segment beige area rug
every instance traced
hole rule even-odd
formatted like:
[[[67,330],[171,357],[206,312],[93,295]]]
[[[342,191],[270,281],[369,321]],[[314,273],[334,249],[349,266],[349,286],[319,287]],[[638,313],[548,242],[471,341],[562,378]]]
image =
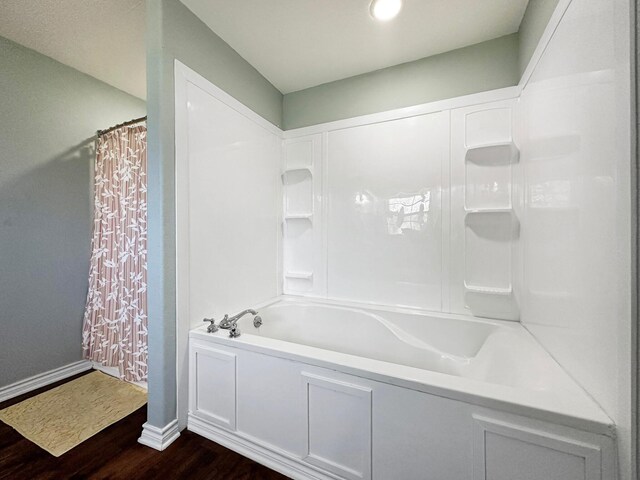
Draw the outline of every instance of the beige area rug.
[[[57,457],[78,445],[95,434],[133,412],[145,404],[147,400],[146,391],[142,388],[96,371],[69,382],[0,411],[0,420],[11,426],[25,437],[50,453]]]

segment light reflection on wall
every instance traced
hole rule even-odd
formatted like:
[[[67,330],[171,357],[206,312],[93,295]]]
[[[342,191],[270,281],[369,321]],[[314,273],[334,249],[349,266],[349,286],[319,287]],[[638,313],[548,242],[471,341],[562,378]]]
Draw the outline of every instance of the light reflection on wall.
[[[568,180],[551,180],[534,184],[529,187],[529,203],[532,208],[565,208],[571,206],[571,182]]]
[[[431,192],[428,191],[424,193],[419,193],[394,197],[387,200],[387,208],[386,217],[388,234],[393,235],[402,235],[406,230],[417,231],[421,231],[425,229],[428,223],[428,213],[430,208]]]

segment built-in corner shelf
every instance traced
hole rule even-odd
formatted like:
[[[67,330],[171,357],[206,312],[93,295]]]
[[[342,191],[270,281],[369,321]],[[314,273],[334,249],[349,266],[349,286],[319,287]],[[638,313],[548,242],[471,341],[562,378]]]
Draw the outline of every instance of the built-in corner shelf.
[[[301,173],[308,173],[309,175],[313,175],[313,168],[308,166],[297,166],[295,167],[291,167],[287,168],[283,171],[281,175],[285,177],[290,174]]]
[[[486,223],[493,223],[496,221],[511,223],[513,227],[517,229],[519,226],[519,221],[515,213],[512,208],[482,208],[478,209],[465,209],[465,223],[467,226]]]
[[[311,223],[313,215],[312,213],[300,213],[298,214],[286,214],[284,215],[284,219],[285,221],[294,220],[307,220]]]
[[[322,216],[320,195],[321,175],[321,134],[284,140],[283,145],[284,163],[281,175],[283,198],[283,235],[282,239],[283,249],[283,294],[312,294],[320,288],[322,280],[322,272],[317,253],[322,244],[322,233],[321,228]]]
[[[287,271],[284,276],[287,278],[291,279],[310,280],[314,279],[313,278],[313,273],[311,272],[305,272]]]
[[[519,320],[519,310],[515,301],[512,288],[510,287],[503,288],[499,287],[486,287],[464,284],[465,295],[465,303],[473,315],[478,317],[493,318],[505,320]]]
[[[499,143],[481,145],[467,148],[465,159],[466,162],[482,165],[509,165],[519,162],[519,150],[513,142],[501,142]]]
[[[520,235],[520,221],[514,209],[514,169],[520,160],[520,152],[513,139],[513,101],[486,105],[478,105],[452,112],[451,122],[452,168],[452,184],[463,186],[463,196],[455,215],[456,227],[462,229],[463,233],[461,245],[463,256],[459,266],[457,308],[463,303],[462,308],[474,316],[507,320],[516,320],[520,317],[517,302],[518,295],[514,288],[514,266],[517,259],[514,255],[514,247]]]
[[[500,207],[498,208],[477,208],[465,209],[466,215],[474,215],[495,214],[513,214],[513,209],[509,207]]]
[[[483,216],[488,215],[490,216],[498,214],[508,215],[514,217],[516,216],[512,208],[508,207],[504,208],[483,208],[469,209],[465,209],[465,213],[467,217],[476,216]]]
[[[486,287],[470,285],[465,285],[465,291],[468,292],[482,294],[491,295],[506,296],[510,296],[512,293],[512,288],[510,287],[505,288],[497,287]]]
[[[480,209],[465,209],[465,226],[472,228],[477,228],[484,225],[488,227],[491,225],[510,225],[512,234],[509,238],[513,238],[513,235],[518,236],[519,232],[519,221],[515,213],[512,208],[484,208]]]

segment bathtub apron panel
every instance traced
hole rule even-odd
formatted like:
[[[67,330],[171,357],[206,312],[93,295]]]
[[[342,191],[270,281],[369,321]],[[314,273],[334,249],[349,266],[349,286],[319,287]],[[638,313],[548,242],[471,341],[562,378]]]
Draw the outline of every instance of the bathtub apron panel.
[[[615,478],[615,457],[612,437],[508,413],[481,405],[423,392],[368,378],[366,372],[356,375],[316,365],[312,356],[303,361],[293,360],[282,352],[258,353],[222,336],[191,333],[191,375],[189,429],[296,479],[409,480],[607,480]]]

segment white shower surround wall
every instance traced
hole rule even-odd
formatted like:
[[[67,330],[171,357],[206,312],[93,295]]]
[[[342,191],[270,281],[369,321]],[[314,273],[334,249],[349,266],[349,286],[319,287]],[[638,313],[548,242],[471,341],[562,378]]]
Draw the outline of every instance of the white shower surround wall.
[[[176,60],[176,241],[177,261],[176,270],[178,421],[182,429],[186,424],[186,403],[188,383],[187,359],[188,330],[202,324],[202,318],[214,315],[220,319],[223,314],[272,298],[280,293],[280,200],[281,131],[196,73]],[[220,235],[226,228],[229,235]]]
[[[521,240],[520,219],[532,216],[531,205],[526,202],[526,172],[515,158],[501,164],[503,168],[495,180],[496,184],[495,195],[461,195],[470,173],[482,179],[484,172],[467,168],[468,162],[459,158],[470,146],[466,139],[456,144],[456,135],[467,136],[464,125],[456,127],[459,122],[464,122],[470,112],[498,108],[521,111],[531,106],[514,104],[524,88],[523,98],[529,78],[535,79],[535,68],[547,47],[550,58],[554,51],[563,49],[566,41],[574,47],[577,43],[568,36],[560,36],[557,44],[551,43],[555,30],[569,29],[574,33],[593,29],[592,21],[598,5],[605,5],[599,0],[562,0],[519,87],[438,102],[431,104],[331,123],[283,133],[196,74],[180,64],[176,63],[176,96],[178,208],[181,209],[180,192],[188,191],[184,173],[185,164],[179,160],[188,158],[186,94],[188,82],[195,85],[226,106],[229,113],[247,118],[277,139],[285,137],[283,153],[271,150],[270,161],[277,163],[273,174],[266,174],[266,178],[274,179],[274,190],[269,189],[268,201],[280,202],[280,185],[284,185],[286,199],[287,176],[292,174],[299,179],[309,177],[312,188],[310,198],[303,192],[298,191],[292,198],[302,198],[302,202],[290,208],[285,202],[285,219],[275,212],[270,219],[276,226],[283,222],[285,235],[291,231],[290,225],[311,225],[309,240],[312,248],[306,264],[294,265],[295,257],[285,248],[283,261],[269,257],[269,266],[257,267],[268,274],[253,295],[251,289],[245,288],[244,279],[252,279],[250,270],[241,275],[232,275],[227,283],[226,297],[213,302],[205,296],[215,285],[225,281],[227,270],[220,274],[216,273],[214,264],[206,264],[206,257],[193,256],[189,244],[185,243],[184,228],[188,228],[188,221],[178,231],[178,267],[178,338],[179,366],[178,377],[180,382],[178,412],[182,425],[186,424],[186,401],[188,388],[192,389],[190,413],[189,428],[199,432],[297,478],[334,478],[336,467],[341,478],[389,478],[380,475],[387,466],[394,467],[386,473],[410,472],[421,465],[415,458],[429,453],[415,451],[415,446],[403,438],[391,436],[393,440],[387,447],[400,446],[413,454],[408,465],[377,450],[375,436],[371,438],[371,468],[359,464],[354,467],[340,453],[331,449],[331,431],[318,423],[314,433],[309,430],[309,422],[317,421],[308,407],[314,402],[310,397],[287,399],[282,396],[282,388],[274,388],[269,381],[274,373],[291,375],[306,386],[307,395],[312,388],[318,395],[316,404],[338,402],[339,408],[349,410],[349,405],[340,403],[339,397],[326,397],[326,391],[357,391],[362,394],[354,397],[366,400],[367,395],[377,398],[380,406],[388,403],[388,412],[395,408],[392,399],[407,407],[416,408],[413,415],[392,417],[385,413],[380,417],[371,409],[369,418],[374,426],[399,424],[403,425],[410,438],[428,445],[428,450],[436,453],[432,464],[436,470],[445,466],[446,451],[438,451],[438,445],[422,435],[435,425],[443,435],[449,429],[467,436],[470,423],[457,429],[455,419],[460,416],[475,425],[476,436],[472,448],[480,448],[485,454],[466,452],[466,460],[459,465],[460,478],[477,478],[496,479],[511,478],[521,470],[508,470],[515,465],[508,461],[495,463],[496,455],[512,456],[522,462],[533,459],[539,463],[568,469],[557,478],[580,478],[609,480],[616,477],[611,443],[611,421],[596,407],[586,409],[591,413],[585,414],[578,404],[595,406],[565,373],[565,381],[546,386],[547,392],[543,393],[527,384],[527,375],[520,377],[522,382],[517,388],[494,382],[468,378],[451,371],[444,372],[436,367],[416,369],[415,365],[409,366],[373,358],[362,351],[356,356],[349,352],[335,353],[330,345],[316,346],[305,345],[303,339],[269,338],[252,335],[252,325],[241,325],[245,333],[238,341],[226,339],[223,335],[207,335],[200,330],[192,332],[192,348],[191,379],[187,385],[187,339],[190,329],[199,325],[203,316],[217,315],[249,305],[258,305],[274,291],[279,295],[282,279],[287,292],[307,288],[306,295],[341,297],[339,291],[331,290],[332,272],[328,258],[331,253],[331,241],[325,228],[337,219],[331,218],[326,203],[328,189],[336,188],[335,182],[330,184],[329,153],[332,147],[328,140],[334,131],[333,138],[348,136],[349,130],[392,127],[412,119],[435,124],[439,121],[451,124],[451,143],[424,146],[441,156],[440,187],[438,207],[443,214],[439,218],[442,263],[439,278],[439,291],[433,290],[435,299],[439,294],[440,309],[434,304],[413,306],[446,311],[469,313],[466,295],[470,293],[478,298],[502,298],[509,301],[504,303],[504,319],[513,316],[513,302],[523,308],[524,322],[540,332],[544,346],[555,351],[555,356],[585,385],[598,401],[604,401],[621,425],[619,450],[623,451],[621,473],[623,478],[627,478],[629,441],[629,421],[620,412],[624,411],[624,399],[617,407],[609,398],[615,392],[626,394],[629,386],[624,384],[624,378],[612,391],[611,382],[618,379],[591,377],[586,369],[590,366],[578,363],[582,349],[564,349],[565,340],[555,341],[539,313],[552,305],[537,300],[542,309],[530,310],[532,295],[537,293],[528,290],[528,272],[524,272],[518,267],[528,261],[534,261],[530,231],[523,230]],[[483,287],[468,281],[465,263],[459,260],[460,252],[464,258],[466,230],[470,227],[467,218],[487,216],[497,223],[509,218],[512,234],[510,243],[501,242],[509,249],[491,252],[501,255],[508,277],[493,278],[491,284]],[[278,445],[256,415],[260,412],[260,395],[265,392],[276,405],[281,402],[295,411],[306,403],[307,407],[302,423],[307,422],[305,438],[291,437],[309,447],[314,442],[321,452],[314,458],[313,451],[298,452],[295,446]],[[210,304],[210,310],[189,313],[189,280],[193,283],[188,266],[180,261],[190,257],[190,262],[200,263],[200,271],[209,273],[196,279],[200,289],[200,305]],[[324,313],[315,315],[319,324],[336,322],[335,318],[342,318],[341,327],[327,328],[338,337],[344,327],[362,323],[369,313],[360,305],[353,318],[338,316],[332,319],[331,307],[317,306],[313,308],[325,308]],[[287,145],[306,142],[313,145],[309,163],[287,165]],[[250,242],[241,237],[237,249],[231,251],[232,255],[222,260],[223,264],[231,266],[242,254],[241,246],[261,242],[262,236],[256,234]],[[576,457],[547,457],[526,448],[518,450],[524,444],[535,445]],[[608,74],[623,94],[629,87],[624,71],[612,69]],[[618,26],[615,34],[607,29],[595,30],[600,35],[613,37],[628,48],[628,41],[625,37],[626,28]],[[531,141],[522,137],[522,125],[518,125],[515,132],[508,132],[509,138],[492,138],[492,142],[509,144],[511,135],[516,135],[516,143]],[[505,362],[496,361],[483,364],[494,378],[505,372]],[[204,401],[202,410],[197,406],[198,396],[215,398],[216,392],[225,392],[223,405]],[[616,342],[605,342],[603,352],[610,360],[618,355]],[[500,331],[518,330],[520,335],[526,335],[520,324],[497,322]],[[620,312],[618,342],[624,341],[623,330],[629,319],[627,311]],[[623,150],[616,167],[622,175],[630,160],[627,152]],[[485,352],[501,348],[495,343],[502,335],[488,335],[492,340],[484,343]],[[275,319],[290,328],[295,324],[300,324],[301,329],[317,327],[298,321]],[[579,318],[571,317],[571,330],[579,336],[582,327]],[[619,293],[619,305],[630,305],[627,291],[623,289]],[[209,366],[197,367],[197,351],[204,358],[212,359]],[[617,205],[621,231],[630,212],[626,210],[620,211]],[[589,80],[604,78],[585,75],[579,87],[589,90]],[[248,179],[246,191],[258,191],[259,181]],[[281,241],[276,227],[275,232],[269,227],[269,238],[277,244]],[[386,314],[393,316],[401,313],[396,304],[396,308],[387,309]],[[607,216],[612,204],[607,204],[597,213]],[[584,476],[580,466],[576,467],[574,459],[584,459]],[[360,265],[362,275],[372,275],[367,265]],[[544,240],[540,244],[540,252],[553,246]],[[565,23],[561,21],[571,3],[576,7],[574,13],[569,8]],[[616,0],[618,15],[622,16],[622,0]],[[465,407],[455,413],[450,409],[461,402]],[[364,290],[365,297],[355,299],[375,304],[375,299],[367,298]],[[598,134],[586,127],[579,135]],[[367,418],[358,417],[361,426],[366,430]],[[219,378],[212,377],[212,367],[223,375]],[[618,198],[624,200],[626,191],[623,185]],[[596,446],[595,450],[581,450],[585,445]],[[435,417],[427,415],[425,408],[434,410]],[[593,156],[594,165],[605,159]],[[606,109],[610,103],[601,103],[598,108]],[[208,283],[207,274],[214,277],[216,281]],[[262,377],[252,374],[252,370],[262,372]],[[469,462],[475,463],[475,474],[469,466]],[[578,445],[577,449],[565,448],[569,444]],[[331,409],[322,412],[323,417],[331,414]],[[450,316],[443,315],[442,321],[452,320]],[[409,473],[405,478],[422,478]],[[443,186],[452,187],[450,196]],[[504,180],[512,179],[506,190]],[[543,75],[551,75],[553,65]],[[255,435],[250,433],[251,429],[262,431]],[[346,420],[334,418],[337,425]],[[616,104],[616,109],[623,110],[625,106]],[[396,455],[404,460],[401,449]],[[241,296],[237,294],[235,287],[240,287]],[[599,458],[597,468],[593,462],[595,458]],[[420,310],[412,312],[420,318]],[[619,140],[624,142],[623,134],[619,134]],[[475,321],[484,325],[492,322]],[[545,172],[539,169],[540,174],[543,179]],[[569,441],[557,443],[558,438]],[[447,166],[451,157],[451,171]],[[358,292],[349,294],[358,298]],[[198,380],[198,371],[204,377]],[[225,408],[234,408],[232,414]],[[569,390],[575,393],[564,396]],[[547,353],[543,358],[551,360]],[[250,367],[240,369],[241,364]],[[394,303],[387,300],[379,303]],[[460,338],[454,334],[449,338]],[[437,476],[433,478],[453,478]],[[300,399],[299,405],[293,404]]]
[[[517,215],[522,221],[519,261],[523,266],[519,301],[522,323],[579,384],[591,394],[617,425],[621,478],[632,480],[636,454],[632,445],[632,411],[633,326],[637,319],[632,312],[634,280],[632,246],[632,186],[634,155],[631,142],[632,116],[630,57],[630,2],[623,0],[574,0],[561,3],[555,15],[562,18],[549,41],[544,43],[545,52],[526,78],[517,111],[516,139],[522,150],[522,158],[515,171],[515,184],[522,186],[516,205]]]
[[[464,306],[464,274],[450,279],[450,265],[462,265],[465,243],[457,243],[460,251],[450,254],[452,232],[464,237],[464,222],[450,227],[450,165],[448,136],[450,117],[459,111],[466,116],[468,109],[511,109],[519,90],[515,87],[488,92],[286,132],[280,130],[176,60],[176,111],[177,297],[178,415],[181,426],[186,425],[188,331],[201,324],[204,317],[217,317],[265,301],[278,295],[289,291],[290,281],[304,282],[311,278],[315,290],[304,294],[338,299],[458,313],[470,313]],[[405,126],[410,126],[406,141],[421,135],[420,125],[429,128],[429,142],[421,142],[422,150],[408,146],[403,153],[404,166],[427,164],[416,176],[410,167],[401,172],[400,184],[425,182],[432,187],[428,240],[435,248],[429,251],[410,239],[402,265],[417,282],[395,282],[396,269],[387,271],[364,258],[346,273],[326,267],[332,262],[327,257],[334,256],[333,266],[350,259],[339,252],[342,242],[354,244],[347,236],[327,236],[327,220],[342,222],[354,220],[348,217],[332,220],[326,204],[334,198],[354,196],[353,185],[328,182],[328,139],[335,133],[336,144],[352,149],[363,145],[360,141],[353,142],[348,133],[374,130],[373,139],[389,133],[400,134]],[[308,212],[303,208],[286,209],[287,176],[307,169],[313,179],[313,190]],[[283,243],[281,232],[287,235],[301,224],[311,236],[311,248],[304,253]],[[287,146],[308,141],[313,147],[309,159],[288,164]],[[384,151],[375,158],[382,177],[386,179],[391,144],[382,145]],[[307,257],[308,265],[291,268],[292,253]],[[362,283],[385,298],[381,301],[367,293],[368,288],[348,289],[354,283]],[[458,159],[458,176],[464,177],[464,146]],[[388,250],[385,231],[373,239]],[[374,275],[390,291],[386,294],[370,280]],[[456,292],[458,310],[449,309],[451,292]],[[231,225],[233,235],[220,235],[220,229]],[[511,137],[511,127],[508,123],[506,132],[499,131],[500,138]],[[384,183],[371,176],[377,187],[389,190]],[[416,187],[409,185],[406,194],[414,197]],[[417,268],[413,265],[416,253],[422,259]],[[351,282],[340,281],[341,275],[350,275]],[[338,289],[327,287],[332,279],[337,282]],[[510,258],[503,259],[511,276]],[[402,187],[387,194],[397,197]],[[235,213],[234,209],[239,200],[243,206]],[[464,216],[464,204],[456,204]],[[367,253],[376,253],[375,245]],[[402,299],[393,303],[394,295]]]
[[[517,239],[518,222],[513,211],[511,166],[518,158],[517,147],[513,144],[512,119],[518,91],[512,88],[444,101],[412,109],[370,116],[284,132],[283,154],[284,237],[284,293],[334,299],[515,320],[520,316],[513,296],[513,281],[518,266],[512,260],[512,246]]]

